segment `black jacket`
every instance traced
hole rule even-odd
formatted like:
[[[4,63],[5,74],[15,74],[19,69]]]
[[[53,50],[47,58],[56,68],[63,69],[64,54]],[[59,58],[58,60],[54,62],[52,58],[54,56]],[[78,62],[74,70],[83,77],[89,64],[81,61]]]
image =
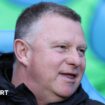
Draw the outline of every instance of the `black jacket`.
[[[10,81],[11,81],[12,73],[12,67],[13,59],[11,59],[11,55],[13,58],[13,55],[11,54],[9,55],[7,55],[0,57],[1,58],[0,61],[0,90],[9,90],[7,94],[8,95],[1,95],[1,92],[0,95],[0,105],[37,105],[37,102],[34,95],[31,92],[24,84],[22,84],[16,88],[15,87]],[[101,103],[94,100],[90,100],[88,96],[82,88],[81,85],[80,85],[76,92],[69,98],[66,100],[62,102],[56,103],[51,103],[48,105],[105,105]],[[5,61],[7,62],[4,62]]]

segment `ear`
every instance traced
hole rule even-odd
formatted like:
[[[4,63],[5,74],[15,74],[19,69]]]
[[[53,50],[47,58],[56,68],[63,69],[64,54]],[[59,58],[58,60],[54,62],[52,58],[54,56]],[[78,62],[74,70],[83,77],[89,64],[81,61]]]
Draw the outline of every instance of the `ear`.
[[[16,57],[19,62],[26,66],[27,66],[29,62],[29,57],[30,59],[29,55],[30,57],[30,50],[28,44],[24,41],[20,39],[16,39],[14,45],[14,52]]]

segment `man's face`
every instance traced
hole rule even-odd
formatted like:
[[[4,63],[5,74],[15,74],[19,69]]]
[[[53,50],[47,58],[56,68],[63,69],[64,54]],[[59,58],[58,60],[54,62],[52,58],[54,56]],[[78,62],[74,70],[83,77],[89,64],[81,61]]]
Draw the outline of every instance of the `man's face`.
[[[41,31],[37,37],[36,38],[32,45],[34,51],[32,51],[29,67],[29,74],[31,77],[33,82],[32,83],[33,85],[34,83],[38,93],[39,90],[39,93],[47,95],[48,98],[58,98],[58,99],[62,97],[63,99],[64,97],[66,98],[70,96],[75,92],[79,85],[85,68],[85,57],[84,52],[85,54],[86,45],[81,27],[80,23],[60,16],[55,16],[51,15],[53,16],[47,16],[42,18],[41,23]]]

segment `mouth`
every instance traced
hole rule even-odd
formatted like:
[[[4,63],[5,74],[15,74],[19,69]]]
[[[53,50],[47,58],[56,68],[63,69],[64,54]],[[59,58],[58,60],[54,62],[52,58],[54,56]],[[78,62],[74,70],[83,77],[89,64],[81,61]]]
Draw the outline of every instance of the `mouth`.
[[[74,82],[76,81],[77,75],[78,74],[70,73],[60,73],[60,74],[63,78],[65,80],[69,82],[75,83]]]

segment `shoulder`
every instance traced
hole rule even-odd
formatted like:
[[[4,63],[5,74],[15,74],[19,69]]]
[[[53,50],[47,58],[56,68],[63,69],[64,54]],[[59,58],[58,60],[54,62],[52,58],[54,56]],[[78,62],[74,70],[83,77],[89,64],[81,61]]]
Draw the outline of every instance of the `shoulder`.
[[[86,105],[105,105],[105,104],[98,101],[89,99],[86,103]]]
[[[16,103],[11,100],[10,97],[8,97],[4,95],[2,96],[1,94],[0,99],[0,105],[16,105]]]

